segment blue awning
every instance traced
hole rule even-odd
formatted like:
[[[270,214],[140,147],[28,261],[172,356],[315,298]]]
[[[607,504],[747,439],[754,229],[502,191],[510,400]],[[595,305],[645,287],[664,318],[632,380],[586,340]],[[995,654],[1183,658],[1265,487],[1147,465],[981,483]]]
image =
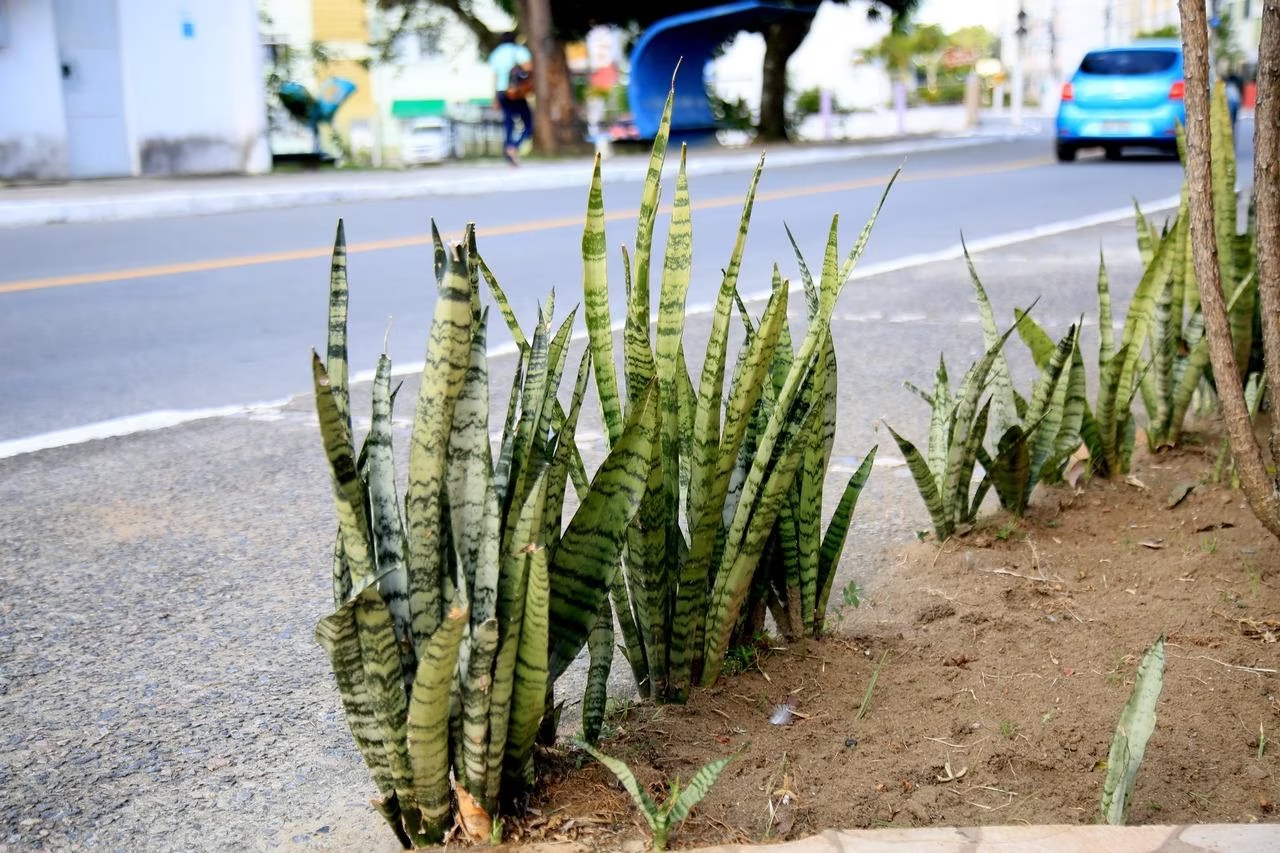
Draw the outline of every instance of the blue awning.
[[[672,82],[672,73],[680,62],[680,72],[676,78],[672,120],[672,133],[684,133],[714,130],[716,124],[706,92],[705,70],[718,47],[738,33],[792,15],[814,16],[817,5],[800,6],[757,0],[742,1],[676,15],[657,21],[645,30],[632,52],[628,92],[631,111],[641,138],[651,139],[656,135],[666,97]]]

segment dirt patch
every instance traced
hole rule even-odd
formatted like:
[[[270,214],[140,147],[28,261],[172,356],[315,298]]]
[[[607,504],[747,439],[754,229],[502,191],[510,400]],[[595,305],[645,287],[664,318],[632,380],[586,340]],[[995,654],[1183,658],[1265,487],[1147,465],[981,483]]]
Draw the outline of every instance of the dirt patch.
[[[1106,753],[1140,657],[1161,632],[1167,636],[1167,665],[1158,723],[1137,782],[1130,823],[1254,822],[1280,819],[1279,747],[1258,742],[1280,734],[1279,553],[1235,489],[1212,483],[1217,438],[1157,456],[1138,453],[1130,481],[1040,491],[1029,519],[989,516],[971,534],[942,546],[923,541],[902,551],[899,566],[858,608],[843,611],[825,640],[786,649],[771,643],[745,655],[743,671],[696,695],[688,707],[634,705],[615,716],[604,750],[624,758],[657,798],[672,777],[686,779],[712,758],[740,752],[694,815],[672,837],[673,846],[796,838],[829,828],[1097,822]],[[644,835],[642,820],[613,778],[595,763],[576,768],[574,755],[554,752],[528,824],[512,827],[511,839],[573,840],[601,850],[634,846]],[[786,702],[794,711],[790,725],[770,724],[771,712]],[[882,658],[884,665],[860,720],[870,678]]]

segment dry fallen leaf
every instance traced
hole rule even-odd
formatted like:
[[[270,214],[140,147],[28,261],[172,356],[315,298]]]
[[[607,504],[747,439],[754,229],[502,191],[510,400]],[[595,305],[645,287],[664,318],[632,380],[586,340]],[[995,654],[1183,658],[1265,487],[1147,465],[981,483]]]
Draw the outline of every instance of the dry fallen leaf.
[[[1195,488],[1195,484],[1184,482],[1176,485],[1171,492],[1166,507],[1171,509],[1179,505]]]
[[[1145,483],[1136,476],[1131,474],[1130,474],[1125,477],[1125,482],[1126,484],[1140,489],[1145,491],[1149,490]]]
[[[492,826],[491,818],[485,810],[470,793],[460,786],[455,786],[455,793],[457,798],[459,823],[467,836],[471,841],[479,843],[487,842],[491,836]]]

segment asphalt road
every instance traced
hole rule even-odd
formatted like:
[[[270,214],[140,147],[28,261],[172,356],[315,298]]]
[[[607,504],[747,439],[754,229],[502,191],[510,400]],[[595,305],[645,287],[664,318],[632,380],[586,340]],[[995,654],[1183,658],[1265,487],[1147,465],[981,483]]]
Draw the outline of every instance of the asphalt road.
[[[308,349],[324,344],[328,250],[337,218],[345,218],[351,252],[353,368],[372,367],[390,324],[389,351],[397,366],[419,362],[434,298],[427,224],[433,216],[447,234],[458,234],[467,221],[479,222],[480,246],[527,326],[536,304],[553,286],[561,295],[559,315],[580,289],[580,225],[588,173],[578,187],[127,222],[0,229],[0,401],[0,442],[161,410],[200,409],[282,399],[309,389]],[[844,246],[851,245],[895,168],[902,167],[862,264],[883,268],[954,248],[962,235],[974,244],[1174,196],[1181,180],[1181,167],[1168,159],[1134,157],[1118,164],[1087,156],[1071,166],[1052,162],[1048,138],[1022,138],[912,154],[768,169],[762,181],[740,287],[747,293],[766,291],[773,261],[790,277],[795,267],[782,225],[789,225],[815,266],[833,213],[840,212]],[[730,250],[749,171],[693,179],[695,270],[689,305],[709,303]],[[847,317],[973,313],[968,291],[960,286],[942,294],[851,291],[841,306]],[[640,188],[634,181],[606,185],[610,243],[632,243]],[[1063,310],[1078,312],[1078,298]]]

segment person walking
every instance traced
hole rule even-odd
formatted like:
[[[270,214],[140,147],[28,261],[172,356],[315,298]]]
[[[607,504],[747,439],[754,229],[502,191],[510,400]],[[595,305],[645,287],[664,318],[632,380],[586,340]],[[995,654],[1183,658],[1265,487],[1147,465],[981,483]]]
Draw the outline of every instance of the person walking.
[[[528,97],[532,94],[532,55],[528,48],[517,43],[515,32],[507,32],[501,38],[499,45],[490,53],[487,62],[495,76],[496,101],[502,112],[504,133],[504,156],[513,166],[519,164],[518,156],[520,145],[531,136],[533,123]],[[518,136],[515,130],[516,119],[522,124]]]

